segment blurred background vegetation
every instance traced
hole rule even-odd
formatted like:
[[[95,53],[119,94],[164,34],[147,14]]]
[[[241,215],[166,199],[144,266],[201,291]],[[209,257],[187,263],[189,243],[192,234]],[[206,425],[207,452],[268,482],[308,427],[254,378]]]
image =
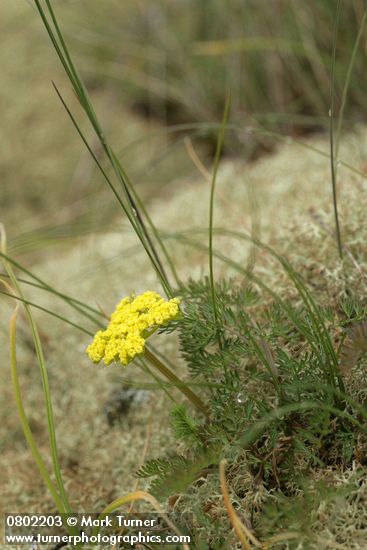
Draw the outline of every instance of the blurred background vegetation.
[[[232,90],[232,121],[240,125],[255,126],[266,124],[267,128],[290,133],[319,129],[325,126],[330,105],[330,73],[334,27],[338,2],[333,0],[229,0],[225,2],[218,0],[159,0],[153,3],[141,0],[136,2],[111,1],[106,10],[106,4],[87,2],[73,33],[75,44],[92,84],[97,86],[109,79],[113,80],[122,101],[141,114],[153,117],[167,125],[189,123],[218,122],[221,116],[226,89]],[[340,100],[345,83],[347,70],[366,6],[363,0],[341,0],[338,30],[335,77],[335,91],[336,101]],[[348,99],[348,115],[350,119],[362,117],[365,107],[366,34],[365,32],[355,61]],[[247,143],[249,150],[254,148],[253,144]]]
[[[330,104],[330,71],[338,0],[226,0],[185,0],[129,1],[63,0],[54,3],[63,28],[109,138],[144,199],[148,200],[178,181],[190,178],[196,171],[185,149],[185,139],[189,136],[204,162],[210,163],[227,90],[231,90],[232,104],[225,154],[251,160],[266,152],[272,151],[279,136],[303,137],[308,133],[327,129]],[[69,88],[32,3],[24,0],[4,0],[0,5],[2,39],[0,100],[3,105],[0,154],[2,219],[8,227],[10,251],[18,253],[32,252],[45,246],[102,228],[115,220],[115,204],[64,112],[51,85],[51,79],[69,93]],[[365,0],[341,0],[335,64],[335,113],[339,109],[353,51],[364,16]],[[366,33],[363,28],[354,62],[346,100],[344,127],[365,119]],[[78,113],[78,104],[70,93],[68,99],[74,112]]]

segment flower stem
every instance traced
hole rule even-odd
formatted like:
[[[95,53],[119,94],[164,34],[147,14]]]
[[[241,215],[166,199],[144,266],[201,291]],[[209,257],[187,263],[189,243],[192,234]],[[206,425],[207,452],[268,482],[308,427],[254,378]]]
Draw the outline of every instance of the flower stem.
[[[191,391],[189,387],[183,382],[167,367],[162,363],[158,357],[154,354],[146,347],[144,354],[146,358],[150,361],[155,368],[178,388],[192,403],[196,408],[206,416],[209,417],[209,412],[206,406],[203,402],[195,393]]]

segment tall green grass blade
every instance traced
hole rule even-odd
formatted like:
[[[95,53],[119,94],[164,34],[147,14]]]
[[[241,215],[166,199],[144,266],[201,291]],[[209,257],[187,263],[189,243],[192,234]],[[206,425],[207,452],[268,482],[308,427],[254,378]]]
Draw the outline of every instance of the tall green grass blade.
[[[228,120],[230,107],[230,94],[228,93],[225,104],[223,115],[222,124],[218,135],[215,154],[211,184],[210,194],[209,215],[209,245],[208,249],[209,255],[209,271],[214,318],[216,323],[218,318],[216,299],[214,275],[213,241],[214,204],[215,190],[217,176],[221,155],[225,134],[226,125]],[[218,337],[219,339],[219,332]]]
[[[63,505],[64,511],[71,514],[71,509],[65,489],[62,477],[61,470],[58,458],[57,444],[54,421],[52,403],[50,390],[47,371],[45,363],[42,345],[38,330],[32,314],[31,307],[25,302],[24,306],[32,334],[40,370],[46,408],[48,429],[53,467],[58,488]],[[25,299],[16,277],[10,264],[3,258],[4,267],[8,274],[14,288],[18,296],[23,300]],[[6,255],[6,238],[4,229],[0,226],[1,234],[1,251]]]
[[[10,293],[6,292],[7,291],[0,290],[0,294],[6,296],[11,297],[28,306],[35,308],[56,318],[60,320],[82,332],[92,337],[95,335],[80,325],[64,317],[49,309],[30,301],[20,297],[21,296],[15,296]],[[98,325],[102,329],[104,325],[102,323]]]
[[[40,284],[33,283],[29,281],[25,281],[18,278],[18,282],[23,282],[30,285],[44,290],[53,294],[66,302],[77,311],[85,316],[90,320],[99,326],[100,321],[90,314],[90,312],[100,316],[104,315],[99,310],[88,305],[83,302],[58,291],[38,277],[8,255],[0,251],[0,256],[27,275]]]
[[[367,18],[367,8],[366,8],[363,15],[357,36],[354,45],[351,57],[348,66],[347,72],[343,89],[340,108],[339,112],[335,144],[335,159],[336,163],[335,167],[335,171],[337,174],[340,141],[346,103],[347,96],[348,92],[351,82],[351,77],[353,69],[356,59],[362,36],[365,29]]]
[[[64,505],[50,477],[44,462],[41,456],[29,425],[24,408],[19,380],[17,366],[16,337],[16,324],[18,305],[17,305],[10,321],[9,331],[10,341],[11,376],[19,419],[21,424],[24,435],[36,465],[54,501],[59,512],[63,513],[65,512]],[[8,296],[14,297],[9,291]]]
[[[59,26],[50,0],[46,0],[47,10],[52,22],[47,19],[46,11],[42,6],[40,0],[35,0],[36,6],[58,56],[72,85],[81,105],[91,124],[113,169],[115,175],[125,194],[125,202],[121,198],[103,170],[102,172],[123,209],[149,257],[167,295],[172,298],[173,293],[159,256],[146,228],[142,217],[135,202],[125,173],[120,164],[116,162],[116,157],[108,142],[96,115],[93,106],[83,82],[72,60]],[[91,149],[88,143],[57,88],[55,87],[57,93],[79,134],[82,138],[90,153]],[[96,157],[92,154],[92,158],[96,161]],[[101,165],[97,162],[100,169]]]
[[[330,152],[331,176],[333,199],[333,205],[335,222],[337,245],[340,258],[341,260],[343,257],[343,250],[339,220],[337,197],[337,184],[335,160],[334,149],[334,98],[335,92],[334,88],[335,72],[336,46],[337,42],[338,26],[340,14],[341,0],[337,0],[337,4],[336,13],[334,26],[332,59],[331,70],[330,101],[330,129],[329,133],[330,141]]]
[[[173,276],[177,285],[180,286],[180,280],[175,266],[170,256],[162,238],[161,238],[160,234],[152,220],[147,209],[144,204],[144,203],[140,198],[131,182],[130,182],[129,186],[136,202],[139,208],[147,222],[162,251],[171,270]],[[116,162],[121,170],[122,168],[121,163],[115,155]],[[130,181],[128,176],[125,177]]]
[[[117,190],[91,148],[84,134],[61,94],[55,84],[53,84],[56,92],[61,102],[83,142],[113,193],[124,212],[128,218],[134,230],[145,250],[162,285],[162,286],[169,297],[173,297],[173,294],[169,284],[161,262],[157,254],[152,246],[152,242],[147,232],[146,231],[142,233],[137,222],[137,211],[134,207],[131,212],[125,204]],[[141,222],[141,216],[139,216],[139,221]],[[114,165],[116,166],[116,161],[114,161]]]

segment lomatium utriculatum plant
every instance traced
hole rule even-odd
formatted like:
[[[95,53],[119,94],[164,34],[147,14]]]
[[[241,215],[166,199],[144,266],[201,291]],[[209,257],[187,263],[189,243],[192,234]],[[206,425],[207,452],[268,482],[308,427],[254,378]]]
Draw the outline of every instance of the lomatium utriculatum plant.
[[[97,332],[92,343],[87,347],[87,354],[94,363],[98,363],[102,361],[107,365],[117,361],[126,366],[137,357],[144,355],[160,373],[166,377],[180,389],[201,412],[207,415],[208,411],[201,399],[184,384],[146,345],[146,340],[161,327],[166,326],[169,322],[178,318],[180,314],[179,305],[180,301],[177,297],[166,301],[157,292],[148,291],[135,297],[125,297],[119,302],[110,318],[110,322],[107,328]]]
[[[12,286],[4,285],[8,294],[24,302],[33,334],[42,376],[56,485],[50,477],[38,451],[24,412],[17,373],[15,347],[15,315],[11,327],[12,372],[19,414],[26,437],[40,472],[60,511],[71,511],[58,462],[50,394],[41,343],[30,307],[13,272],[13,266],[25,272],[35,285],[61,299],[100,329],[87,349],[90,359],[96,363],[128,365],[132,361],[147,360],[191,401],[201,415],[195,416],[183,405],[175,406],[172,415],[172,425],[177,438],[183,442],[179,453],[148,461],[138,472],[138,477],[154,477],[149,493],[139,492],[112,502],[105,510],[111,511],[131,500],[142,498],[158,506],[152,495],[161,499],[180,494],[179,509],[194,512],[198,529],[193,535],[194,548],[227,548],[228,524],[210,521],[222,513],[218,501],[223,502],[233,526],[245,549],[250,547],[249,540],[258,547],[270,547],[266,541],[280,528],[284,534],[277,537],[278,542],[302,537],[303,507],[299,518],[281,516],[277,494],[285,496],[297,505],[299,494],[306,494],[302,478],[313,468],[348,465],[365,451],[367,411],[357,392],[349,392],[345,380],[353,369],[357,369],[365,349],[367,309],[351,288],[347,299],[341,291],[335,308],[320,307],[300,275],[293,270],[288,261],[260,242],[239,231],[222,230],[223,234],[252,243],[271,256],[286,273],[297,294],[297,299],[284,298],[268,287],[256,273],[216,250],[213,245],[213,234],[222,232],[213,226],[214,189],[229,106],[228,101],[217,144],[210,197],[209,247],[205,247],[186,234],[174,236],[186,245],[209,252],[209,278],[182,283],[161,237],[105,136],[86,89],[72,60],[49,0],[33,0],[36,6],[81,106],[93,128],[111,169],[112,177],[104,169],[58,89],[57,94],[96,164],[129,221],[148,257],[167,298],[151,291],[121,299],[111,316],[108,326],[104,327],[101,311],[57,291],[8,256],[4,244],[1,255]],[[146,341],[156,332],[171,332],[174,328],[178,331],[180,354],[190,372],[190,383],[183,383]],[[237,501],[246,500],[258,536],[264,541],[264,546],[240,521],[230,502],[224,472],[223,456],[228,460],[233,492]],[[214,281],[214,256],[235,271],[244,279]],[[251,495],[258,486],[263,486],[273,509],[265,514],[262,502],[253,505]],[[201,388],[206,404],[189,386],[191,381]],[[93,332],[63,317],[62,319],[92,337]],[[218,463],[221,467],[222,500],[218,496]],[[170,281],[171,276],[175,282],[175,291]]]

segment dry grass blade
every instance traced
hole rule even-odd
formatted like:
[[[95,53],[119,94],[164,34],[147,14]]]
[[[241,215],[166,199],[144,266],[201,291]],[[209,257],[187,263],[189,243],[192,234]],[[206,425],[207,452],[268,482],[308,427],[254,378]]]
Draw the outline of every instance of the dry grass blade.
[[[250,542],[258,548],[263,548],[263,546],[256,538],[251,532],[242,522],[236,513],[234,509],[230,500],[225,476],[225,469],[226,461],[222,460],[220,463],[220,478],[221,488],[225,505],[229,519],[242,545],[245,550],[251,550]]]
[[[167,524],[179,537],[183,537],[182,533],[178,529],[164,512],[157,500],[149,493],[144,491],[135,491],[117,499],[107,506],[99,516],[99,520],[101,520],[108,515],[125,504],[130,503],[141,500],[145,501],[152,505],[155,510],[162,515]],[[188,545],[186,543],[182,543],[182,548],[185,550],[190,550]],[[98,526],[92,534],[97,534],[99,530]]]

